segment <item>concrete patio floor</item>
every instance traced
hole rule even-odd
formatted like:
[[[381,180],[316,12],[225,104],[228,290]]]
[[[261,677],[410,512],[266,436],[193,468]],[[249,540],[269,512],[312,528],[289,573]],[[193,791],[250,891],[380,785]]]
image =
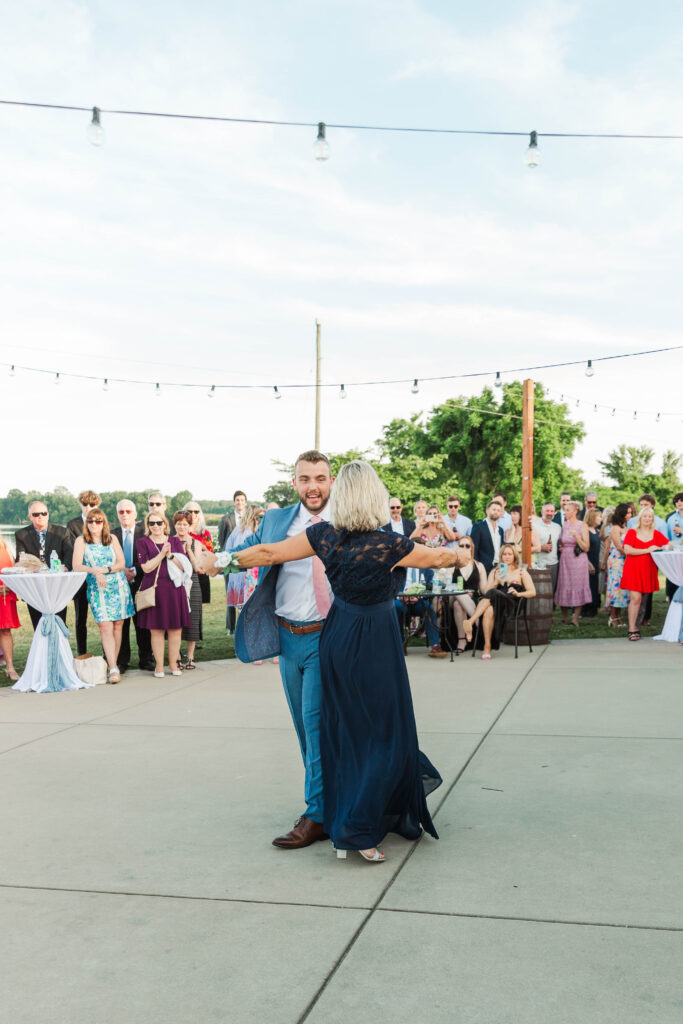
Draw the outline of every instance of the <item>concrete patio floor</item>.
[[[370,866],[354,855],[337,862],[329,843],[287,853],[271,847],[272,837],[288,829],[302,809],[303,770],[276,667],[211,661],[179,679],[129,671],[120,685],[70,693],[36,695],[0,690],[0,764],[2,768],[0,891],[3,977],[0,1020],[9,1024],[170,1024],[198,1022],[347,1024],[355,1020],[473,1024],[679,1024],[683,1018],[683,817],[680,812],[683,775],[683,650],[677,645],[619,640],[559,642],[533,652],[504,649],[489,663],[463,656],[453,663],[428,659],[423,649],[410,648],[408,660],[422,748],[440,769],[445,783],[429,800],[441,841],[386,840],[387,863]]]

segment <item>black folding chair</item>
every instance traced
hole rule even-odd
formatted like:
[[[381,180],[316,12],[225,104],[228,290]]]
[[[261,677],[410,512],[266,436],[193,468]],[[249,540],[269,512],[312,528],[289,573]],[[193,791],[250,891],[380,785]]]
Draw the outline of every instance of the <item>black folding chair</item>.
[[[518,658],[518,639],[520,618],[524,623],[529,651],[533,653],[533,649],[531,644],[527,613],[527,607],[528,599],[524,597],[519,597],[512,618],[514,625],[515,658]],[[477,619],[474,626],[472,642],[472,658],[476,656],[478,638],[482,619]]]

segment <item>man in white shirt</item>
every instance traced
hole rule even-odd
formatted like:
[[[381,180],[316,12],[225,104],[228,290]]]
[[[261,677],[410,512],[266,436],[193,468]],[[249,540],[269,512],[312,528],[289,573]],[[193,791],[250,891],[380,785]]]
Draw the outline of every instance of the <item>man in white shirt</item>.
[[[562,531],[561,525],[554,521],[555,509],[553,502],[546,502],[542,507],[541,519],[533,522],[540,541],[541,549],[536,555],[536,564],[538,568],[550,569],[552,578],[552,590],[554,594],[556,588],[559,564],[558,544]]]
[[[553,521],[558,524],[562,529],[566,517],[565,510],[567,503],[571,501],[571,492],[562,492],[560,498],[560,509],[555,513]]]
[[[116,510],[120,525],[112,529],[112,535],[116,536],[121,545],[125,562],[125,573],[134,598],[142,580],[142,571],[140,567],[136,544],[137,540],[144,535],[144,526],[140,523],[136,523],[136,505],[129,499],[122,499],[117,503]],[[155,663],[152,652],[150,631],[137,626],[137,613],[131,618],[134,624],[138,649],[139,668],[150,671],[155,671]],[[120,673],[125,673],[131,661],[130,636],[131,617],[123,621],[121,646],[117,661]]]
[[[501,491],[493,493],[491,500],[497,502],[499,502],[503,510],[498,522],[498,526],[503,530],[504,536],[512,525],[511,515],[506,511],[507,501],[507,495]]]
[[[305,810],[289,832],[273,840],[273,845],[286,850],[302,848],[327,837],[324,832],[322,773],[319,739],[321,687],[319,656],[320,633],[331,602],[331,591],[319,558],[311,557],[275,566],[262,567],[259,571],[258,584],[236,622],[235,649],[240,660],[248,662],[279,656],[279,666],[287,700],[299,741],[305,768]],[[333,480],[328,459],[318,450],[303,452],[296,461],[293,483],[301,501],[296,506],[266,512],[258,529],[237,551],[256,544],[276,542],[297,535],[316,522],[329,519],[328,502]]]
[[[389,503],[390,521],[382,528],[386,532],[396,532],[409,538],[415,528],[415,521],[402,516],[402,511],[403,507],[400,499],[390,496]]]

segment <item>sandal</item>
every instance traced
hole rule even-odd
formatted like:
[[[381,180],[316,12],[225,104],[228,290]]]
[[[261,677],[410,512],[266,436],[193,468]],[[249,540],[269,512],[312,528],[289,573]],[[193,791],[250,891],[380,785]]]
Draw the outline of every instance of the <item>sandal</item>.
[[[640,631],[629,631],[628,634],[628,640],[633,642],[640,641],[641,637]]]
[[[194,670],[196,667],[196,665],[193,659],[188,659],[184,666],[185,670],[186,671],[190,670]]]

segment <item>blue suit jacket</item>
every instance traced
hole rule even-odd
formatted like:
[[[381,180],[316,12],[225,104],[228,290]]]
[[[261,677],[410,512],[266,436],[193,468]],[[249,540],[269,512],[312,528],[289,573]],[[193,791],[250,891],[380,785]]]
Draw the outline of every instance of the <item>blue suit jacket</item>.
[[[492,569],[494,558],[494,549],[493,542],[490,531],[485,519],[484,519],[473,524],[470,536],[475,548],[474,555],[475,559],[483,564],[488,575]],[[504,543],[504,533],[502,528],[498,527],[498,531],[501,544]]]
[[[258,585],[245,605],[237,620],[235,632],[235,651],[238,658],[244,662],[273,658],[280,653],[279,629],[275,613],[275,589],[280,566],[262,566],[259,570]],[[239,551],[261,543],[273,543],[286,539],[288,531],[300,509],[300,503],[286,508],[270,510],[266,512],[257,531],[235,550]]]

